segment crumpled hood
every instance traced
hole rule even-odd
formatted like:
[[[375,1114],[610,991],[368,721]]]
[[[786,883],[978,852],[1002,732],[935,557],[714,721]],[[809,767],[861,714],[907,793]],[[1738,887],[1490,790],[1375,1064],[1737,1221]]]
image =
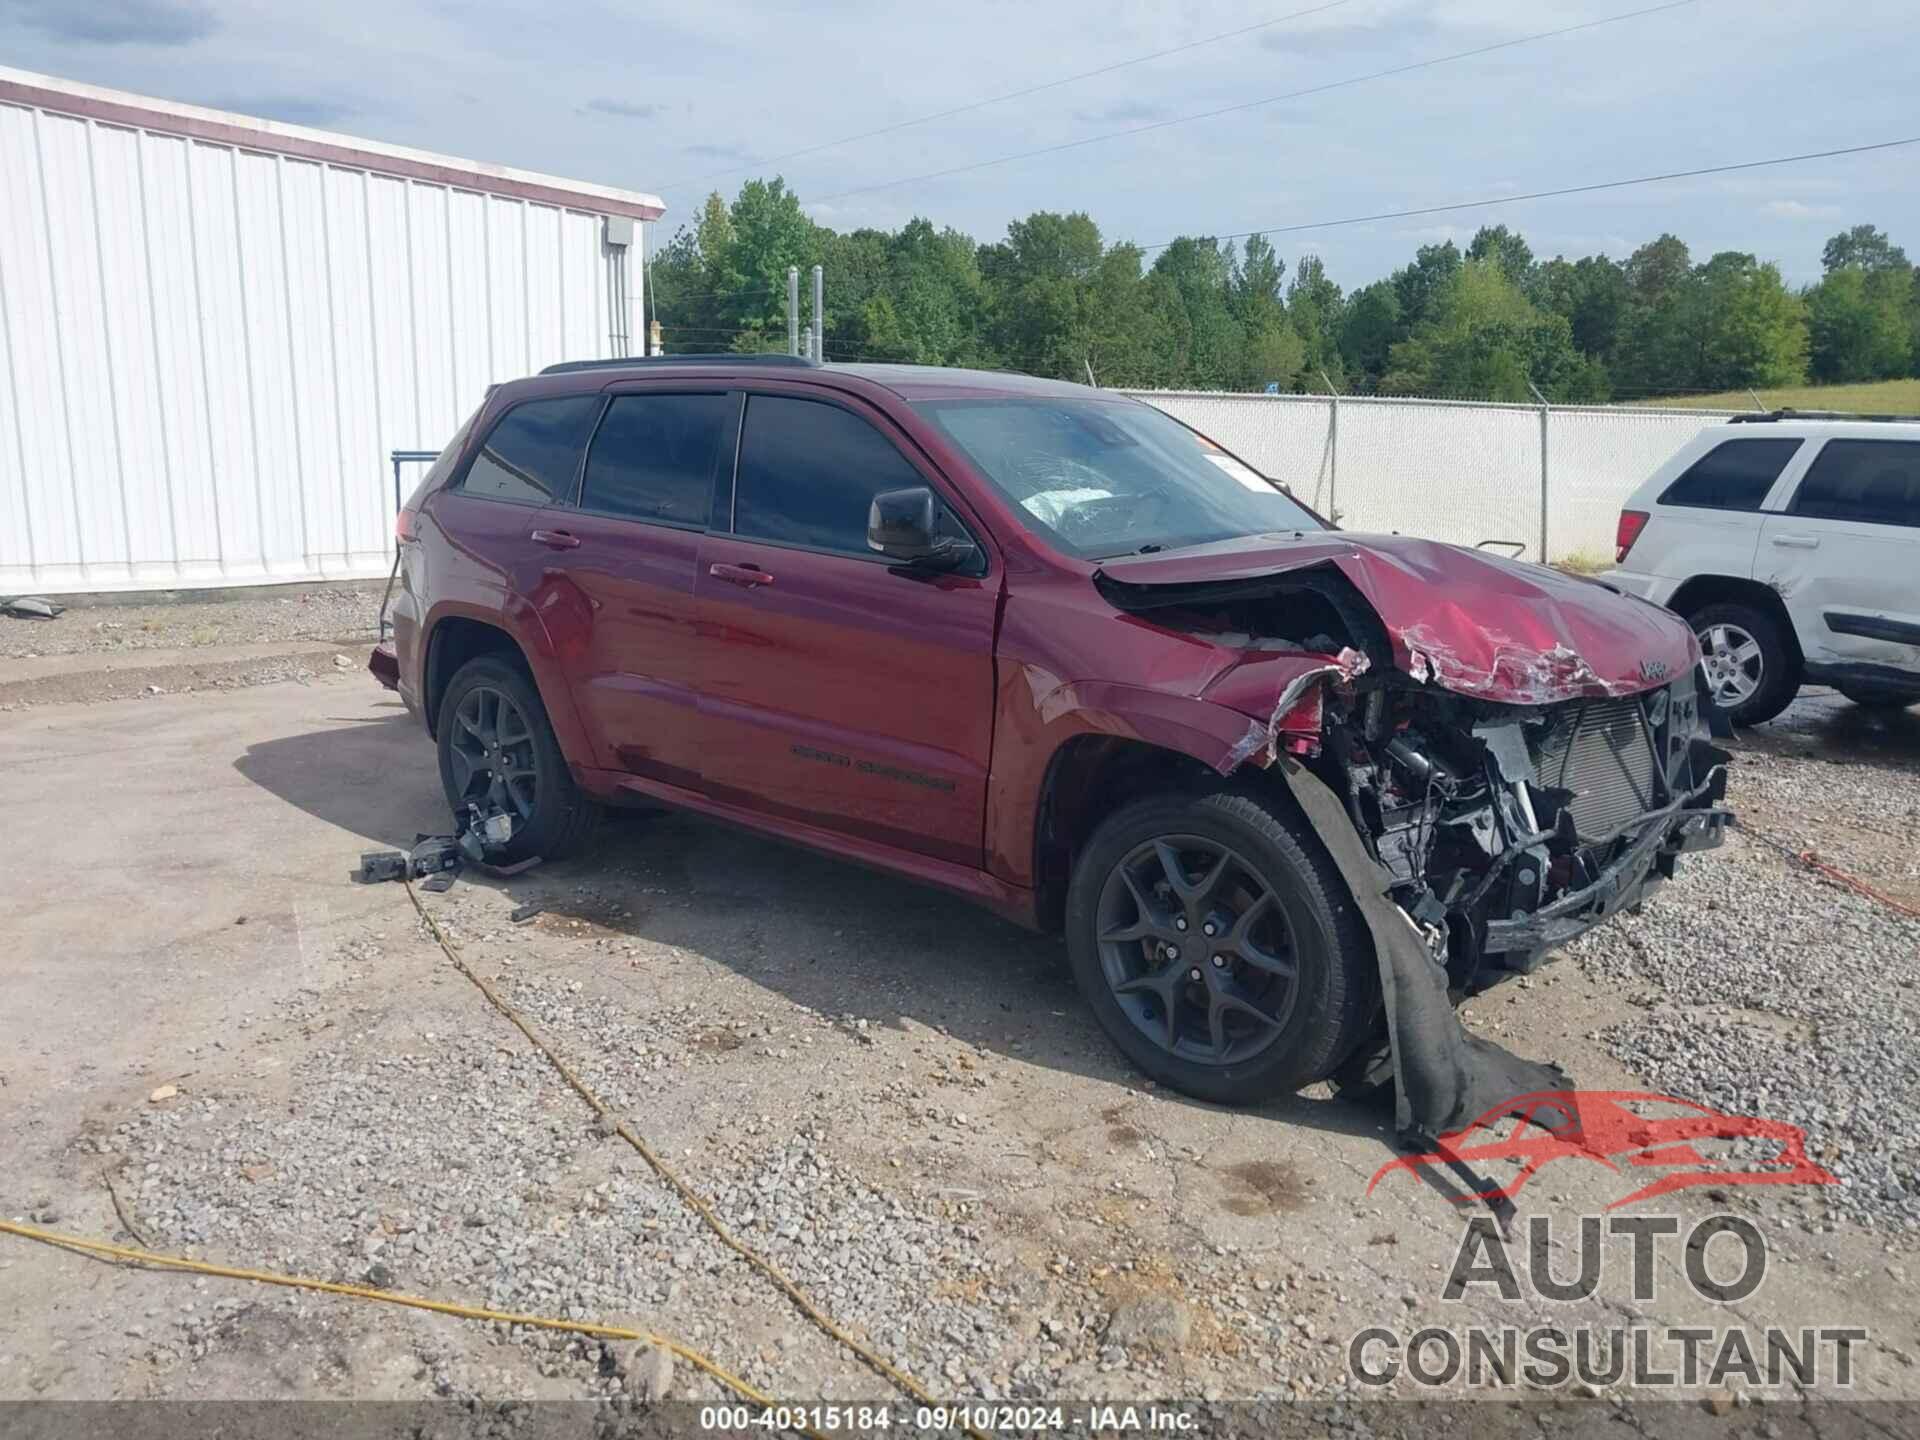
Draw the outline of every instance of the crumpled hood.
[[[1275,576],[1327,564],[1345,576],[1379,615],[1393,648],[1394,664],[1417,681],[1507,704],[1548,704],[1574,698],[1637,693],[1671,681],[1699,661],[1698,645],[1686,624],[1672,613],[1589,580],[1477,550],[1402,536],[1306,531],[1249,537],[1161,554],[1122,557],[1101,563],[1101,577],[1117,587],[1199,587]]]

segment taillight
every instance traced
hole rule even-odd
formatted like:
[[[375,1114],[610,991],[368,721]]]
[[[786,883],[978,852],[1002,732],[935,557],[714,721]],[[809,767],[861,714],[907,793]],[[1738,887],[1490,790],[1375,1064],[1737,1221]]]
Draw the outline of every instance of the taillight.
[[[408,508],[403,508],[398,511],[395,524],[395,532],[398,543],[406,543],[415,539],[415,512]]]
[[[1649,513],[1622,509],[1618,520],[1616,534],[1616,564],[1622,563],[1648,521]]]

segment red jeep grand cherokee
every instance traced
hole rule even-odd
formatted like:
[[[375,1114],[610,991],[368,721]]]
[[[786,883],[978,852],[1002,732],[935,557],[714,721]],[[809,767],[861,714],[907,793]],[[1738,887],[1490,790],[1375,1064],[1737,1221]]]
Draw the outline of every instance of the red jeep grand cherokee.
[[[1358,893],[1388,896],[1460,990],[1536,964],[1548,949],[1649,893],[1682,851],[1720,840],[1725,757],[1706,741],[1694,637],[1678,617],[1593,582],[1435,542],[1341,533],[1223,449],[1150,406],[1095,389],[996,373],[714,355],[565,365],[493,389],[399,515],[402,582],[374,672],[425,719],[456,814],[510,824],[503,860],[577,852],[601,803],[665,801],[948,888],[1026,925],[1065,933],[1077,979],[1110,1037],[1147,1073],[1181,1090],[1221,1102],[1263,1098],[1327,1075],[1378,1027],[1383,991]]]

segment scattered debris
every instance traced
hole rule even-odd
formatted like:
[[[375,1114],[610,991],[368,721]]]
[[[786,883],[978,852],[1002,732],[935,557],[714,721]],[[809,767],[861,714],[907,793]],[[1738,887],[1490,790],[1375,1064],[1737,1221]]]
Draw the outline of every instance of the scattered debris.
[[[170,1083],[161,1086],[152,1091],[148,1098],[150,1104],[159,1104],[178,1096],[178,1086]]]
[[[19,596],[15,597],[0,597],[0,612],[16,618],[55,619],[68,607],[40,596]]]
[[[532,919],[544,912],[545,906],[543,902],[537,901],[530,901],[515,908],[509,915],[509,921],[516,924],[523,923]]]

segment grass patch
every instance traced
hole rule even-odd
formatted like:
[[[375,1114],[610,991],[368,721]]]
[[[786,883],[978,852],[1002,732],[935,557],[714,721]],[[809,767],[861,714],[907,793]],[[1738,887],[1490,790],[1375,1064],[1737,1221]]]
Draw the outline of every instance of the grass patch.
[[[1757,390],[1760,399],[1767,408],[1829,409],[1871,414],[1920,414],[1920,378],[1849,385],[1813,385]],[[1753,395],[1745,391],[1732,391],[1719,394],[1664,398],[1633,402],[1640,406],[1749,410],[1755,408]]]
[[[1612,554],[1598,551],[1582,550],[1558,557],[1552,561],[1553,568],[1580,575],[1591,575],[1613,568],[1614,562]]]

